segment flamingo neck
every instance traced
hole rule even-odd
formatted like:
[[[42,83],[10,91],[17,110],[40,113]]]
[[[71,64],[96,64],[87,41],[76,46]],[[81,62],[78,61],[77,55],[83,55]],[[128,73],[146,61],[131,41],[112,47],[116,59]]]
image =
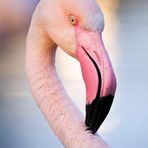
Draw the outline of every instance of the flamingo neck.
[[[26,63],[26,70],[28,79],[32,93],[36,102],[55,133],[64,145],[68,148],[84,147],[87,148],[93,147],[94,148],[104,147],[108,147],[106,143],[102,140],[100,136],[92,134],[85,130],[86,128],[84,122],[84,118],[78,109],[73,103],[65,91],[56,73],[55,65],[54,65],[56,46],[48,36],[36,23],[32,22],[28,35],[27,40]]]

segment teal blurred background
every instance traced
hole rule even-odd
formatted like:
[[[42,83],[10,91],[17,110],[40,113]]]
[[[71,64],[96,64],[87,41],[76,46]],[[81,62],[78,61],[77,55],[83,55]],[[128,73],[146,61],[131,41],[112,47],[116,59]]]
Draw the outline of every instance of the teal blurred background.
[[[99,0],[104,13],[106,24],[105,30],[103,35],[105,44],[109,53],[116,73],[118,86],[113,105],[109,114],[98,133],[114,148],[148,148],[148,77],[148,44],[148,0],[105,0],[103,1]],[[51,148],[63,148],[62,144],[59,141],[50,128],[44,117],[36,105],[29,90],[25,73],[25,41],[31,17],[38,0],[13,0],[13,2],[6,0],[0,0],[0,148]],[[64,53],[58,48],[56,59],[56,64],[59,75],[63,82],[70,96],[78,106],[82,112],[84,112],[85,96],[85,90],[78,62]]]

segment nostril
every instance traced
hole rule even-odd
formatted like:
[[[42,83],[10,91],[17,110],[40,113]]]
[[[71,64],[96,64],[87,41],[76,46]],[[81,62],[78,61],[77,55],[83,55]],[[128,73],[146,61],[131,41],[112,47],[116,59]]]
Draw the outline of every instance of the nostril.
[[[98,64],[101,65],[102,63],[102,59],[100,54],[95,50],[94,49],[94,53],[96,57]]]

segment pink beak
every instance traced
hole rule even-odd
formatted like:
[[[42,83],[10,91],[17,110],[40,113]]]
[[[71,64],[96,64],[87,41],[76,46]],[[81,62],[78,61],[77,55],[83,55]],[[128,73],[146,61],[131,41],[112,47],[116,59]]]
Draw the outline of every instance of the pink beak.
[[[89,130],[91,130],[93,134],[94,133],[96,132],[106,117],[109,111],[112,104],[115,93],[116,87],[116,80],[115,76],[109,57],[105,48],[103,44],[102,39],[101,32],[97,31],[92,32],[81,29],[77,24],[75,27],[76,39],[77,45],[76,54],[81,66],[83,78],[84,78],[86,89],[86,118],[85,122]]]

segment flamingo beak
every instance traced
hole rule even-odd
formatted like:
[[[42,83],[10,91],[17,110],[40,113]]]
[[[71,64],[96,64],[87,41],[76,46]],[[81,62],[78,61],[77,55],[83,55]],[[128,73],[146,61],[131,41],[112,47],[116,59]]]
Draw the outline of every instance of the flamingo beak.
[[[114,72],[108,55],[103,43],[101,35],[101,32],[97,31],[92,32],[81,29],[79,26],[75,26],[76,40],[76,55],[79,62],[80,62],[82,73],[86,88],[86,117],[85,122],[88,130],[90,130],[94,135],[99,128],[102,123],[106,117],[109,111],[112,104],[115,93],[116,87],[116,80]]]

